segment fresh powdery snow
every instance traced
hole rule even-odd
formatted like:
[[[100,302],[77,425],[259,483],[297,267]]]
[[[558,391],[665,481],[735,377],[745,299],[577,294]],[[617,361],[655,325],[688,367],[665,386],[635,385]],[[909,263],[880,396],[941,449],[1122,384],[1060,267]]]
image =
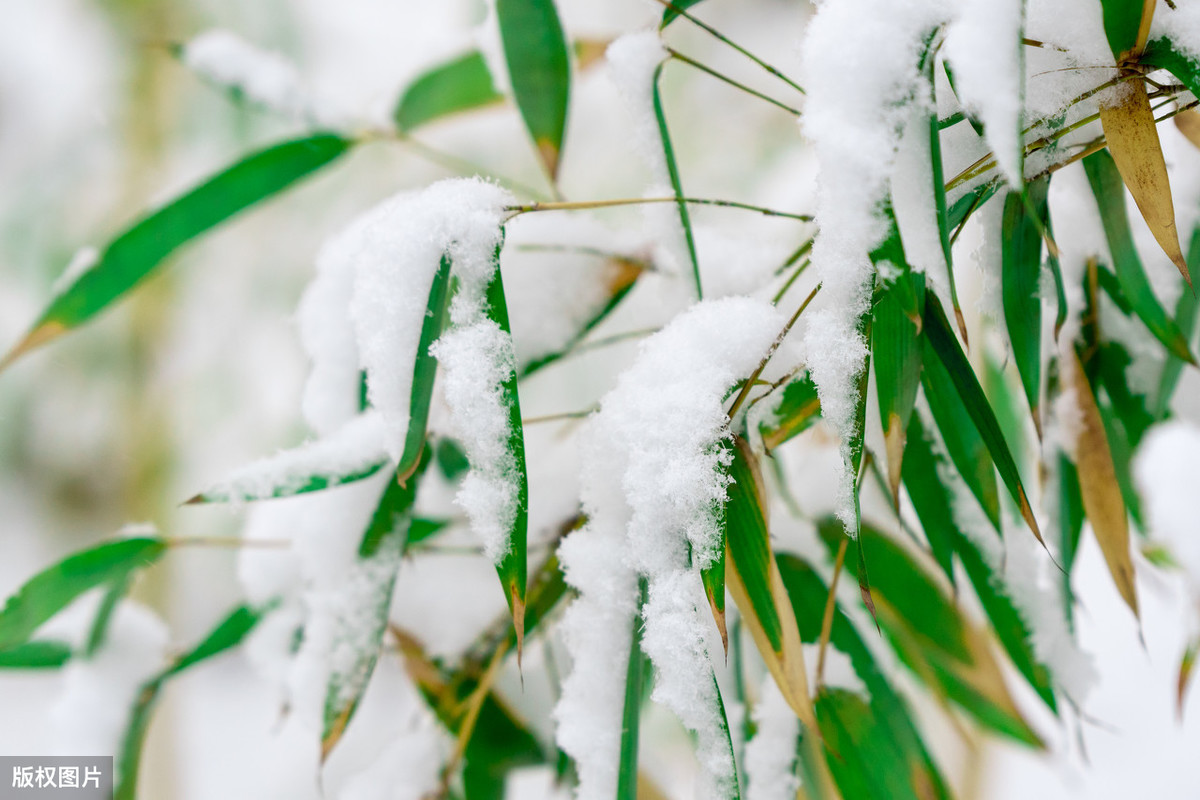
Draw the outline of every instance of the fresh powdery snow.
[[[829,0],[819,6],[803,42],[806,103],[802,125],[805,136],[812,142],[819,165],[819,188],[816,218],[819,229],[812,252],[812,263],[822,286],[819,306],[810,311],[805,337],[809,370],[818,388],[823,415],[842,440],[846,464],[840,484],[838,514],[848,528],[854,527],[853,480],[849,468],[849,444],[858,433],[855,410],[867,344],[857,325],[868,308],[874,271],[869,254],[887,233],[878,208],[886,198],[895,155],[908,114],[906,104],[913,98],[922,79],[917,65],[927,36],[946,17],[945,4],[936,0]]]
[[[708,792],[719,792],[734,777],[725,724],[718,709],[708,641],[715,633],[697,571],[716,557],[720,539],[717,514],[727,492],[720,444],[727,434],[723,402],[730,387],[750,373],[773,344],[785,320],[769,303],[747,298],[729,298],[699,303],[643,343],[635,364],[622,375],[585,431],[582,499],[589,524],[567,538],[560,550],[567,581],[580,592],[561,625],[575,665],[556,711],[559,744],[580,764],[580,798],[611,797],[615,790],[620,742],[620,718],[639,572],[649,580],[643,646],[656,668],[654,699],[667,705],[698,737],[698,753]]]
[[[182,49],[182,60],[191,70],[212,83],[240,92],[250,101],[290,117],[303,117],[310,109],[310,100],[294,64],[280,54],[262,50],[231,32],[217,29],[208,31],[190,40]]]

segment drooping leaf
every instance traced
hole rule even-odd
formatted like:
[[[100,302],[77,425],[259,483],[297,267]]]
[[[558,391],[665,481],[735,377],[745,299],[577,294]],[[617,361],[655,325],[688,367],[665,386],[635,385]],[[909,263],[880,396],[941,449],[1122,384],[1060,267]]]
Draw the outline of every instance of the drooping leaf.
[[[1194,147],[1200,148],[1200,113],[1193,109],[1179,113],[1174,116],[1173,121],[1176,127]]]
[[[1104,29],[1114,57],[1118,63],[1137,56],[1145,48],[1156,3],[1156,0],[1101,0]]]
[[[126,573],[113,581],[106,590],[97,608],[87,639],[84,644],[82,655],[86,658],[90,658],[100,649],[106,638],[109,625],[117,607],[128,591],[132,583],[132,573]]]
[[[509,413],[510,429],[508,447],[514,458],[518,492],[514,522],[509,534],[510,545],[497,569],[513,619],[519,656],[524,636],[527,566],[528,486],[523,428],[518,387],[518,378],[515,371],[504,381],[503,392]],[[487,289],[487,315],[505,334],[511,334],[507,305],[499,265],[499,251],[497,251],[494,277]]]
[[[1058,518],[1060,549],[1060,556],[1063,571],[1061,577],[1065,611],[1069,623],[1073,624],[1073,592],[1071,584],[1071,576],[1085,517],[1078,474],[1074,466],[1066,456],[1060,453],[1057,468]]]
[[[72,656],[71,646],[65,642],[50,640],[30,640],[0,650],[0,669],[53,669],[63,666]]]
[[[759,433],[762,438],[765,451],[771,452],[785,442],[805,431],[820,418],[820,404],[816,386],[807,371],[791,380],[783,387],[780,398],[772,412],[759,421]]]
[[[683,200],[685,196],[666,117],[663,109],[660,91],[660,85],[663,66],[661,63],[653,74],[652,97],[656,120],[673,193],[676,199],[677,211],[683,231],[693,274],[698,299],[704,299],[698,259],[690,216],[687,205]]]
[[[1126,187],[1134,199],[1144,220],[1165,254],[1170,258],[1190,286],[1190,274],[1180,246],[1169,179],[1154,117],[1145,84],[1139,80],[1121,82],[1112,90],[1114,97],[1100,102],[1100,115],[1109,153]],[[1084,160],[1094,159],[1099,153]]]
[[[397,470],[397,479],[404,482],[420,465],[425,445],[427,424],[437,367],[437,359],[429,350],[442,333],[450,294],[452,264],[449,255],[443,254],[437,271],[432,281],[420,335],[414,368],[410,401],[410,419],[403,450]]]
[[[1016,465],[995,416],[965,355],[955,339],[941,306],[935,295],[928,295],[925,309],[925,326],[926,340],[946,370],[955,389],[999,472],[1004,483],[1030,529],[1041,543],[1042,536],[1025,491]]]
[[[410,83],[397,102],[393,115],[398,128],[404,132],[410,132],[422,125],[455,113],[481,108],[503,101],[503,95],[494,88],[492,76],[483,56],[479,51],[472,51],[427,70]]]
[[[927,800],[949,798],[949,792],[915,725],[912,710],[890,683],[885,673],[839,604],[835,604],[828,645],[849,657],[854,671],[865,687],[873,723],[886,741],[884,745],[890,754],[895,753],[903,769],[896,771],[892,759],[866,760],[859,771],[867,783],[889,785],[893,793],[870,795],[855,794],[854,789],[860,778],[842,773],[833,763],[843,756],[844,749],[827,737],[826,759],[838,780],[838,789],[847,800],[872,797],[916,798]],[[807,643],[815,643],[820,635],[823,614],[829,590],[811,566],[795,556],[782,554],[777,559],[782,578],[794,608],[802,640]],[[823,733],[828,710],[820,706],[818,701],[817,714]]]
[[[1005,320],[1013,355],[1034,423],[1040,438],[1042,429],[1040,407],[1041,375],[1041,332],[1042,322],[1040,289],[1042,242],[1041,230],[1048,221],[1048,197],[1049,177],[1026,184],[1024,191],[1011,191],[1006,195],[1002,226],[1002,297]]]
[[[888,482],[892,497],[898,500],[901,471],[908,425],[916,401],[921,371],[921,352],[920,329],[925,293],[925,275],[912,271],[905,258],[899,231],[890,212],[892,223],[889,236],[871,255],[878,269],[885,263],[901,271],[894,281],[877,283],[877,296],[872,310],[871,339],[878,402],[885,440]]]
[[[871,550],[870,562],[874,565],[872,590],[882,627],[898,656],[930,689],[952,701],[987,727],[1032,747],[1041,747],[1041,741],[1022,716],[1009,693],[999,666],[994,660],[985,633],[964,617],[958,607],[905,550],[871,527],[863,525],[858,541],[850,541],[850,549],[861,547]],[[836,523],[828,521],[820,526],[821,537],[828,548],[839,540]],[[857,556],[848,552],[847,559]]]
[[[1074,357],[1066,365],[1069,383],[1080,415],[1078,437],[1074,450],[1083,505],[1118,591],[1135,616],[1139,614],[1134,570],[1131,556],[1127,513],[1118,482],[1102,419],[1082,364]]]
[[[107,245],[92,265],[56,295],[20,343],[0,363],[0,368],[23,354],[90,320],[134,287],[177,248],[248,207],[275,194],[343,155],[354,143],[338,135],[323,133],[277,144],[249,156],[142,219]]]
[[[697,5],[702,0],[671,0],[671,5],[664,10],[660,26],[660,30],[666,27],[674,20],[680,16],[680,11],[687,11],[693,6]]]
[[[543,163],[552,180],[557,174],[565,131],[570,90],[570,65],[568,47],[553,0],[496,0],[496,9],[506,62],[515,100]]]
[[[108,542],[74,554],[36,574],[11,596],[0,611],[0,648],[8,648],[26,641],[40,626],[86,591],[122,579],[131,572],[154,564],[165,551],[167,546],[164,540],[154,537],[137,537]]]
[[[934,558],[952,586],[957,584],[954,570],[955,528],[952,506],[942,483],[938,478],[937,462],[929,436],[919,414],[915,414],[910,421],[907,436],[910,448],[902,473],[903,483],[909,495]]]
[[[739,437],[734,440],[729,474],[733,482],[729,485],[723,520],[726,540],[726,584],[763,659],[785,698],[802,722],[811,729],[815,726],[804,663],[803,651],[794,613],[771,548],[757,461],[744,440]]]

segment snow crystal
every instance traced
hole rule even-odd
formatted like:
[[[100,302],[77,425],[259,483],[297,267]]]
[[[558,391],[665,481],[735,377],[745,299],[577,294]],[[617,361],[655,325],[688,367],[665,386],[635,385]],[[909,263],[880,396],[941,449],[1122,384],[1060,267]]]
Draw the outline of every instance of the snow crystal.
[[[200,76],[213,83],[242,93],[248,100],[289,117],[303,117],[309,108],[309,98],[294,64],[280,54],[262,50],[229,31],[211,30],[192,39],[183,47],[182,62]]]
[[[112,615],[104,643],[90,659],[73,658],[62,671],[63,693],[49,712],[58,732],[60,749],[62,755],[88,755],[117,754],[128,723],[131,710],[144,682],[156,675],[165,666],[168,631],[162,620],[150,610],[131,601],[120,601]]]
[[[894,213],[904,249],[905,258],[914,270],[924,273],[931,284],[944,295],[949,291],[949,274],[939,229],[932,181],[930,175],[932,152],[929,130],[929,105],[927,95],[924,103],[914,103],[898,147],[891,180],[891,193]]]
[[[206,495],[237,500],[265,499],[278,495],[293,494],[306,485],[316,476],[332,477],[362,474],[386,461],[387,454],[382,443],[383,424],[378,412],[367,412],[345,424],[341,429],[326,437],[299,447],[256,461],[233,472],[218,484],[205,491]]]
[[[748,782],[746,800],[794,800],[800,787],[800,781],[795,773],[797,746],[800,731],[798,719],[773,680],[763,682],[762,695],[752,714],[757,730],[745,747],[745,771]]]
[[[1179,49],[1196,61],[1200,62],[1200,6],[1194,3],[1179,3],[1175,8],[1163,7],[1157,8],[1152,23],[1150,35],[1151,40],[1161,37],[1166,37]]]
[[[1194,586],[1200,584],[1200,537],[1196,537],[1196,528],[1194,502],[1200,489],[1200,429],[1189,422],[1178,420],[1159,424],[1151,429],[1139,447],[1134,462],[1134,474],[1153,533],[1170,547],[1171,553],[1187,572]]]
[[[402,453],[409,423],[413,370],[431,286],[443,255],[448,252],[460,277],[477,272],[481,263],[488,269],[501,236],[504,206],[512,201],[508,193],[479,179],[452,179],[439,182],[417,194],[402,193],[381,204],[362,227],[356,255],[357,270],[350,307],[362,365],[367,371],[368,399],[383,415],[388,451],[397,461]]]
[[[857,328],[859,318],[868,310],[873,269],[869,254],[887,233],[877,209],[886,196],[895,153],[908,112],[906,106],[922,80],[917,65],[926,36],[944,19],[942,3],[932,0],[827,0],[810,22],[804,44],[804,84],[808,92],[802,129],[813,144],[820,167],[817,219],[819,230],[812,252],[812,264],[822,284],[821,306],[810,313],[805,337],[810,372],[819,389],[823,415],[842,439],[846,465],[839,490],[839,516],[848,527],[853,527],[853,477],[849,469],[849,444],[857,433],[854,410],[867,342]],[[830,64],[845,64],[845,70],[830,69]]]
[[[1024,0],[965,0],[956,19],[949,26],[945,45],[947,58],[954,70],[957,94],[966,107],[975,113],[983,124],[985,137],[995,156],[1001,172],[1011,186],[1024,186],[1019,156],[1023,146],[1020,136],[1023,79],[1022,42]]]
[[[52,295],[60,295],[76,283],[82,276],[88,272],[99,262],[100,254],[96,247],[87,246],[78,249],[64,270],[52,285]]]
[[[575,666],[557,710],[559,744],[581,762],[580,797],[609,797],[614,790],[619,751],[620,713],[638,571],[650,579],[643,647],[657,668],[655,699],[667,705],[698,736],[700,760],[712,789],[733,780],[733,766],[726,740],[727,732],[716,708],[717,690],[708,656],[708,636],[715,631],[697,570],[713,560],[720,537],[716,515],[726,491],[720,444],[725,435],[724,395],[737,379],[750,373],[772,345],[784,321],[772,305],[745,297],[700,302],[642,344],[636,363],[622,375],[584,431],[582,498],[589,526],[567,538],[562,550],[567,580],[581,592],[565,618],[566,638]]]

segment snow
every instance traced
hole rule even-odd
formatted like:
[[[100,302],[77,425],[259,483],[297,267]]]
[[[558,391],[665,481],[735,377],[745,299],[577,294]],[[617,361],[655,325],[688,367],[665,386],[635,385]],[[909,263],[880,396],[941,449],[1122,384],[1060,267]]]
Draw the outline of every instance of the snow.
[[[983,123],[985,137],[1007,182],[1014,187],[1022,186],[1021,152],[1024,147],[1020,137],[1023,84],[1023,52],[1024,0],[966,0],[961,4],[958,16],[949,26],[945,43],[945,54],[954,71],[956,91],[960,99]]]
[[[203,493],[206,497],[235,500],[254,500],[294,494],[317,476],[334,480],[364,473],[387,463],[388,456],[382,444],[383,424],[378,412],[368,412],[353,419],[336,432],[326,437],[254,462],[233,472]]]
[[[716,634],[697,571],[714,560],[719,539],[717,512],[725,497],[727,477],[719,470],[727,458],[720,449],[727,421],[723,407],[726,392],[740,378],[748,375],[772,346],[784,320],[770,304],[746,297],[700,302],[642,343],[636,361],[618,380],[585,430],[582,496],[589,526],[567,538],[562,551],[567,580],[581,592],[564,619],[564,634],[575,665],[556,712],[561,746],[580,761],[580,797],[608,797],[613,793],[619,749],[620,714],[637,572],[649,578],[642,645],[657,669],[653,698],[669,707],[698,738],[698,754],[708,790],[716,792],[733,778],[733,765],[709,657]]]
[[[798,719],[774,682],[768,679],[764,681],[761,696],[753,711],[752,717],[756,725],[756,732],[746,745],[744,761],[747,781],[746,800],[794,800],[800,787],[800,779],[794,774],[800,728]]]
[[[944,296],[949,296],[949,272],[941,240],[930,170],[932,165],[932,152],[929,128],[930,105],[927,88],[922,86],[923,102],[914,102],[905,125],[904,133],[899,143],[890,184],[893,209],[904,250],[905,259],[914,270],[925,274],[929,283]]]
[[[1200,537],[1196,536],[1194,504],[1200,484],[1200,428],[1190,421],[1175,420],[1154,426],[1147,434],[1138,449],[1134,462],[1134,474],[1152,534],[1168,546],[1172,555],[1188,573],[1194,590],[1200,586]]]
[[[132,601],[124,600],[115,607],[103,645],[89,659],[73,658],[61,672],[62,693],[49,712],[59,736],[60,754],[65,755],[117,755],[128,725],[131,711],[144,682],[152,678],[166,666],[168,631],[162,620],[149,609]]]
[[[1200,62],[1200,8],[1193,3],[1178,3],[1174,9],[1163,5],[1157,9],[1151,25],[1150,40],[1162,37],[1168,38],[1176,47],[1195,61]]]
[[[295,65],[280,54],[263,50],[228,31],[215,29],[196,36],[182,48],[182,62],[198,75],[215,84],[241,93],[252,102],[289,117],[302,117],[308,112],[310,101]]]
[[[355,258],[357,271],[351,303],[351,313],[362,366],[367,370],[368,398],[383,416],[388,451],[396,461],[401,456],[409,423],[413,369],[432,282],[444,253],[449,253],[459,278],[477,271],[479,262],[489,263],[500,240],[504,206],[511,202],[510,196],[498,187],[477,179],[452,179],[441,181],[416,194],[402,193],[377,206],[359,232]]]
[[[887,193],[896,150],[908,113],[906,105],[920,84],[919,59],[927,34],[945,17],[942,4],[933,0],[826,0],[810,22],[805,38],[803,84],[808,92],[802,130],[813,146],[820,166],[816,219],[819,229],[812,252],[812,265],[822,285],[819,305],[809,311],[805,338],[810,373],[817,385],[824,415],[842,440],[845,465],[840,483],[838,515],[849,530],[854,528],[853,482],[849,456],[850,442],[858,435],[855,410],[866,345],[857,321],[867,311],[874,271],[868,255],[887,233],[878,210]],[[844,64],[844,69],[830,69],[831,64]]]

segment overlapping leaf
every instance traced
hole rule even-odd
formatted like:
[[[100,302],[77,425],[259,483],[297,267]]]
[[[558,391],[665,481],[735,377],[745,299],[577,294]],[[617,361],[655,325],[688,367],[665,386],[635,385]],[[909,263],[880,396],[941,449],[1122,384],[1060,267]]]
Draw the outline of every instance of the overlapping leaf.
[[[1042,231],[1049,222],[1047,198],[1049,179],[1045,178],[1028,184],[1023,191],[1011,191],[1006,195],[1002,227],[1002,296],[1005,320],[1013,355],[1035,426],[1040,436],[1042,428],[1040,408],[1041,374],[1041,333],[1042,323],[1040,285],[1042,258]]]

